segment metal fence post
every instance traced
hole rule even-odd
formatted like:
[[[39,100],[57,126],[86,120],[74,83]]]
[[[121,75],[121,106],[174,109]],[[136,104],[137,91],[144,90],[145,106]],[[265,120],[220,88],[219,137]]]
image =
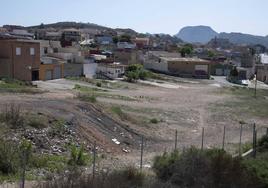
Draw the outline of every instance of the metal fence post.
[[[177,146],[178,138],[178,131],[176,129],[175,136],[175,152],[177,150]]]
[[[25,186],[25,180],[26,166],[26,153],[24,149],[22,152],[22,178],[20,188],[24,188]]]
[[[92,173],[93,181],[95,179],[95,175],[96,161],[96,141],[94,142],[93,155],[93,166]]]
[[[242,127],[243,129],[242,124],[240,124],[240,133],[239,146],[239,156],[243,155],[242,154],[241,146],[242,144]]]
[[[253,157],[256,158],[256,145],[257,143],[256,144],[257,140],[256,135],[257,137],[256,130],[256,125],[254,122],[253,129]]]
[[[141,150],[140,163],[140,170],[142,170],[143,164],[143,155],[144,143],[144,139],[142,135],[141,142]]]
[[[203,150],[204,146],[204,126],[202,129],[202,137],[201,150]]]
[[[223,132],[223,136],[222,149],[223,151],[225,148],[225,139],[226,127],[224,126]]]

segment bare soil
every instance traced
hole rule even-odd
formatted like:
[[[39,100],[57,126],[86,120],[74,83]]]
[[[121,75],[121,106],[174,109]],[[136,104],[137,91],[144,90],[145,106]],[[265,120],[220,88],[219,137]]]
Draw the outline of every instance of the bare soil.
[[[118,85],[122,84],[125,86],[121,88],[108,89],[110,94],[125,96],[134,98],[137,100],[114,99],[103,96],[96,98],[98,102],[94,104],[80,101],[76,97],[76,93],[72,88],[77,84],[90,87],[96,87],[89,83],[76,81],[64,80],[65,79],[45,82],[37,82],[38,87],[48,92],[33,95],[27,94],[12,94],[6,93],[0,95],[0,109],[10,103],[20,104],[24,110],[31,111],[35,111],[73,122],[80,139],[91,147],[95,141],[97,142],[98,150],[102,155],[103,160],[99,160],[99,166],[106,168],[118,167],[128,165],[139,165],[141,137],[145,137],[144,164],[151,165],[154,156],[165,151],[174,150],[175,130],[178,130],[178,146],[180,149],[192,146],[201,147],[201,142],[202,128],[205,128],[205,133],[204,144],[206,148],[221,147],[223,134],[223,127],[226,126],[226,149],[231,152],[235,152],[235,146],[239,141],[239,129],[241,121],[245,122],[243,133],[243,142],[250,141],[252,132],[252,125],[254,121],[263,133],[261,128],[266,126],[268,118],[262,118],[245,114],[234,115],[233,113],[236,109],[222,108],[218,111],[217,105],[225,104],[225,102],[235,100],[233,96],[221,92],[223,83],[212,80],[193,80],[172,78],[173,80],[169,82],[158,81],[153,83],[147,82],[133,84],[119,81]],[[121,118],[112,113],[109,108],[113,106],[118,106],[130,117],[130,120]],[[160,122],[154,124],[149,121],[154,118]],[[120,143],[119,145],[112,141],[115,137]]]

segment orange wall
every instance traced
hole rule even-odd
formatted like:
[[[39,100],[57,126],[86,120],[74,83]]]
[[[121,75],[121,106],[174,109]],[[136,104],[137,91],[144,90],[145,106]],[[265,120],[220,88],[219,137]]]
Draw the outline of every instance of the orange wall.
[[[46,79],[46,71],[51,70],[52,72],[52,79],[55,79],[53,78],[54,72],[54,68],[60,66],[61,68],[61,76],[63,79],[64,75],[64,65],[62,64],[41,64],[40,67],[39,75],[39,79],[45,81]]]

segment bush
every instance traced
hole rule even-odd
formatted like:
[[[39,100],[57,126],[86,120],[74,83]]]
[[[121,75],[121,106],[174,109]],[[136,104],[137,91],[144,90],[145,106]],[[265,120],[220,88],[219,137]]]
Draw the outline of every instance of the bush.
[[[150,74],[149,73],[148,71],[144,70],[143,66],[139,64],[132,64],[134,65],[129,65],[126,70],[126,74],[125,74],[127,78],[127,81],[132,82],[136,81],[136,80],[140,79],[144,80],[148,78]]]
[[[65,156],[51,155],[47,154],[43,154],[41,155],[33,155],[32,159],[30,164],[32,168],[43,169],[48,170],[46,171],[54,173],[59,173],[63,171],[65,168],[68,161],[66,157]]]
[[[130,82],[134,82],[139,79],[139,73],[137,72],[131,71],[127,71],[129,72],[125,72],[127,73],[125,74],[127,78],[127,81]]]
[[[122,119],[124,120],[128,119],[128,115],[122,111],[122,109],[118,106],[112,106],[111,109],[112,112],[117,115]]]
[[[268,152],[268,135],[263,136],[259,141],[258,139],[258,146],[257,144],[258,150],[258,151],[263,152]]]
[[[81,172],[77,171],[71,172],[67,174],[64,174],[58,178],[55,178],[54,181],[45,182],[45,183],[38,186],[36,187],[56,188],[60,187],[69,188],[120,188],[139,188],[137,187],[143,188],[141,187],[148,188],[152,186],[147,186],[145,183],[146,178],[145,174],[144,174],[138,170],[132,167],[127,167],[126,169],[114,171],[110,173],[109,172],[105,173],[96,174],[95,178],[93,179],[92,175],[83,176]]]
[[[24,119],[22,115],[21,109],[19,105],[11,104],[10,105],[6,105],[5,109],[0,115],[0,121],[5,123],[13,128],[19,128],[23,127],[24,121]]]
[[[48,120],[45,117],[33,114],[29,115],[28,114],[25,118],[25,124],[26,124],[31,127],[38,129],[41,129],[47,127]]]
[[[159,156],[155,158],[153,168],[157,175],[157,177],[164,181],[169,182],[178,186],[183,187],[235,187],[239,188],[250,187],[262,187],[263,183],[256,178],[256,176],[246,169],[242,162],[242,159],[238,158],[232,158],[232,156],[226,153],[222,150],[206,150],[202,151],[194,148],[191,148],[179,155],[177,153],[165,154],[163,156]]]
[[[243,163],[248,172],[249,172],[253,175],[251,176],[255,176],[256,180],[262,184],[264,188],[265,187],[268,187],[268,162],[266,158],[266,160],[254,159],[247,159],[249,160],[245,160]],[[258,187],[258,184],[255,186]]]
[[[155,118],[154,118],[149,121],[154,124],[156,124],[160,122]]]
[[[0,174],[7,175],[14,174],[18,172],[20,160],[19,152],[19,148],[14,144],[12,142],[8,142],[3,140],[0,140]]]
[[[71,148],[71,153],[70,158],[68,162],[69,165],[74,166],[78,165],[79,166],[83,166],[87,164],[89,159],[86,155],[84,151],[84,146],[82,145],[81,147],[77,148],[76,146],[72,145]]]
[[[32,147],[31,143],[23,139],[20,145],[18,145],[10,141],[0,140],[0,175],[2,174],[7,176],[9,175],[18,173],[21,167],[27,167],[31,158],[32,154]]]
[[[83,94],[79,93],[78,95],[78,99],[84,101],[94,103],[98,102],[97,101],[97,99],[95,95],[93,94]]]
[[[97,82],[96,85],[98,87],[102,87],[102,83],[101,82]]]

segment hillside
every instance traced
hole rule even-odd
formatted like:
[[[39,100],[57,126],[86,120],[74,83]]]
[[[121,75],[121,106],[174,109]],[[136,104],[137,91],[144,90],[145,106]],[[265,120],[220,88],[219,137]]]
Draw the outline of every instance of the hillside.
[[[220,33],[218,37],[221,38],[228,39],[231,43],[238,44],[242,44],[253,45],[260,44],[265,46],[268,47],[268,37],[258,36],[248,34],[238,33]]]
[[[69,22],[56,22],[58,23],[46,24],[42,24],[34,26],[30,26],[26,28],[31,29],[38,29],[36,28],[44,29],[48,28],[63,29],[71,28],[82,29],[98,29],[102,30],[111,29],[109,28],[95,24],[91,23],[85,23]]]
[[[181,39],[186,42],[193,43],[203,43],[203,44],[207,43],[216,36],[219,34],[210,27],[208,26],[189,26],[181,29],[180,31],[176,36],[176,37]]]

